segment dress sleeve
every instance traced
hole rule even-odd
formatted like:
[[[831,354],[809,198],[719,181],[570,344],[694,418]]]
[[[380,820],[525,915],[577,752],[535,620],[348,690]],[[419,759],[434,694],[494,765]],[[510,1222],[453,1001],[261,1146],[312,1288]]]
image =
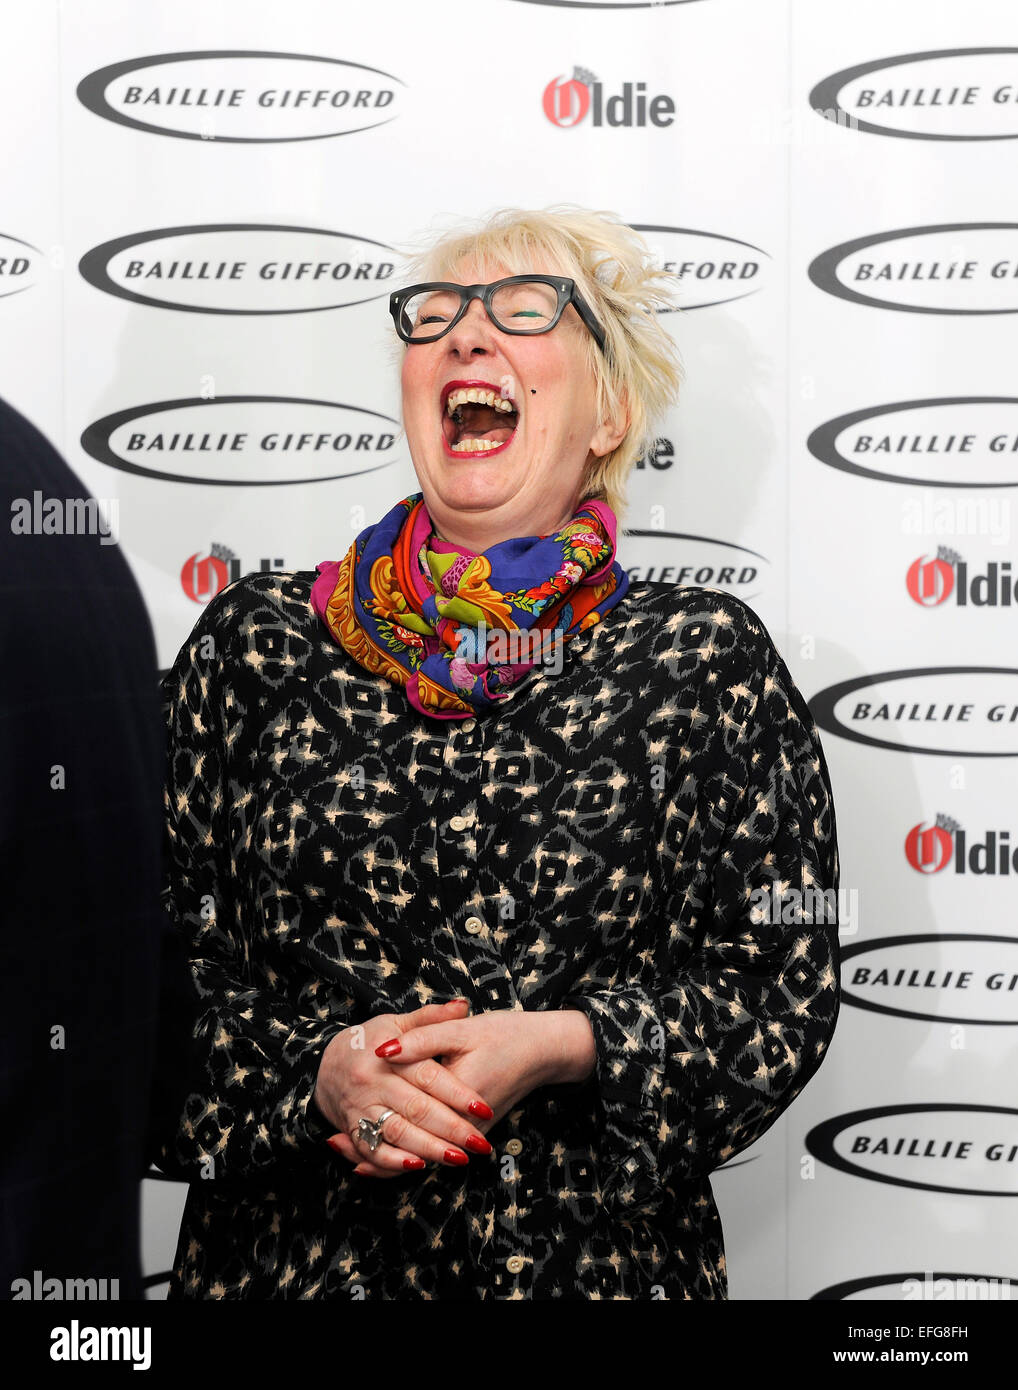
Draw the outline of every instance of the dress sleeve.
[[[765,631],[750,669],[721,692],[700,777],[683,776],[670,808],[686,829],[675,867],[675,888],[654,946],[652,971],[635,959],[606,987],[575,994],[564,1005],[585,1011],[595,1034],[605,1206],[619,1216],[650,1214],[661,1202],[664,1188],[702,1177],[746,1149],[776,1121],[818,1069],[835,1028],[840,1002],[837,896],[839,869],[833,796],[823,750],[809,709]],[[682,794],[695,780],[697,791]]]
[[[165,1136],[155,1161],[164,1172],[191,1179],[240,1179],[316,1149],[332,1131],[312,1101],[323,1049],[346,1024],[333,1013],[320,1017],[302,1016],[281,993],[253,984],[248,964],[251,928],[233,870],[228,821],[227,728],[237,704],[232,678],[237,658],[230,617],[237,605],[235,586],[227,586],[209,604],[161,685],[168,738],[166,770],[163,905],[185,941],[199,1000],[189,1092],[173,1136]]]

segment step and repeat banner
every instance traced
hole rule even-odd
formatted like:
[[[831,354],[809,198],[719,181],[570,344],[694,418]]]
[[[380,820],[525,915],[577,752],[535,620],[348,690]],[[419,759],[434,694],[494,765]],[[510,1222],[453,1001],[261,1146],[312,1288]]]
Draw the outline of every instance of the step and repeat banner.
[[[716,1174],[733,1299],[1007,1299],[1018,1276],[1018,570],[1012,508],[1018,497],[1018,29],[1010,0],[854,0],[432,0],[365,3],[41,0],[7,10],[0,66],[5,161],[0,220],[0,391],[56,444],[100,503],[142,589],[168,667],[206,604],[228,582],[250,571],[312,569],[417,486],[403,434],[388,297],[418,241],[501,207],[575,203],[620,214],[675,276],[677,310],[665,316],[686,368],[682,397],[632,476],[620,556],[633,577],[724,588],[746,600],[765,621],[819,722],[836,794],[842,861],[843,1012],[823,1069],[763,1141]],[[144,1182],[144,1256],[151,1297],[164,1297],[185,1189],[154,1175]]]

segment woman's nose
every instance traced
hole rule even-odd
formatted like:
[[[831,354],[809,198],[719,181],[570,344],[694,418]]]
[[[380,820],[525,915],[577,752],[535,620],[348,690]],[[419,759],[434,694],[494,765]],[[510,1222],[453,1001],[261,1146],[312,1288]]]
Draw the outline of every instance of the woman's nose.
[[[492,345],[494,336],[498,331],[489,317],[481,300],[476,299],[471,301],[464,315],[448,334],[449,346],[459,351],[471,351],[478,347],[489,349]]]

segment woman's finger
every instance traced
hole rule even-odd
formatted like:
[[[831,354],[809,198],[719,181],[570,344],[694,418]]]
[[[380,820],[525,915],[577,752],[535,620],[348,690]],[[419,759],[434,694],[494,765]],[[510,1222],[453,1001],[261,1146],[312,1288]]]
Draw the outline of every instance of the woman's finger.
[[[341,1133],[334,1136],[327,1142],[334,1152],[338,1153],[349,1162],[355,1165],[354,1170],[359,1176],[366,1176],[392,1178],[399,1176],[395,1170],[386,1170],[365,1159],[356,1149],[350,1136]]]
[[[395,1174],[420,1169],[421,1160],[452,1167],[466,1166],[471,1155],[488,1156],[493,1148],[471,1121],[466,1120],[434,1098],[395,1076],[382,1092],[381,1102],[371,1107],[376,1118],[387,1108],[395,1111],[384,1122],[381,1136],[383,1141],[373,1153],[367,1142],[351,1133],[348,1137],[354,1153],[361,1159]],[[344,1152],[344,1137],[336,1134],[326,1141],[335,1152]]]
[[[374,1048],[376,1055],[388,1061],[410,1062],[460,1051],[464,1042],[465,1030],[472,1020],[465,1018],[432,1023],[415,1027],[400,1035],[385,1040]]]
[[[475,1090],[464,1083],[451,1071],[432,1056],[425,1057],[422,1061],[405,1061],[401,1054],[389,1059],[394,1072],[419,1089],[428,1093],[453,1110],[481,1121],[493,1120],[494,1111],[484,1098]]]
[[[377,1170],[369,1175],[392,1177],[411,1171],[422,1171],[426,1165],[420,1155],[384,1142],[373,1154],[366,1142],[353,1140],[352,1136],[341,1132],[329,1138],[326,1142],[331,1149],[353,1163]]]
[[[492,1146],[478,1131],[473,1121],[464,1118],[435,1098],[393,1074],[391,1081],[380,1090],[379,1100],[366,1117],[377,1119],[387,1108],[395,1112],[386,1118],[381,1131],[382,1143],[372,1152],[367,1142],[352,1131],[349,1137],[354,1152],[362,1159],[394,1174],[420,1169],[423,1160],[453,1167],[467,1165],[471,1154],[485,1156],[492,1152]],[[343,1139],[338,1135],[327,1141],[335,1151],[342,1153]]]
[[[407,1150],[427,1160],[447,1166],[465,1166],[471,1155],[488,1156],[493,1147],[478,1131],[472,1119],[465,1118],[436,1098],[399,1077],[394,1069],[391,1080],[383,1090],[383,1104],[397,1112],[384,1121],[382,1136],[386,1143],[401,1150]]]
[[[404,1027],[410,1029],[442,1022],[463,1016],[469,1008],[469,1002],[464,996],[438,1004],[430,1004],[397,1016]]]

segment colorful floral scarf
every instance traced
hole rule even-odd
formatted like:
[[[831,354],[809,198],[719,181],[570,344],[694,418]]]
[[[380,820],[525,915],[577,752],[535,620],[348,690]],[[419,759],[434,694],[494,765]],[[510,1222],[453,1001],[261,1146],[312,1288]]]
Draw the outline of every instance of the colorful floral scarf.
[[[402,499],[380,521],[360,533],[342,560],[319,563],[310,601],[335,640],[365,669],[405,687],[411,704],[423,714],[440,719],[468,718],[489,709],[540,661],[552,659],[553,645],[597,623],[626,594],[630,579],[615,557],[617,520],[610,506],[594,498],[582,503],[569,523],[553,536],[530,536],[499,542],[480,554],[437,539],[421,492]]]

